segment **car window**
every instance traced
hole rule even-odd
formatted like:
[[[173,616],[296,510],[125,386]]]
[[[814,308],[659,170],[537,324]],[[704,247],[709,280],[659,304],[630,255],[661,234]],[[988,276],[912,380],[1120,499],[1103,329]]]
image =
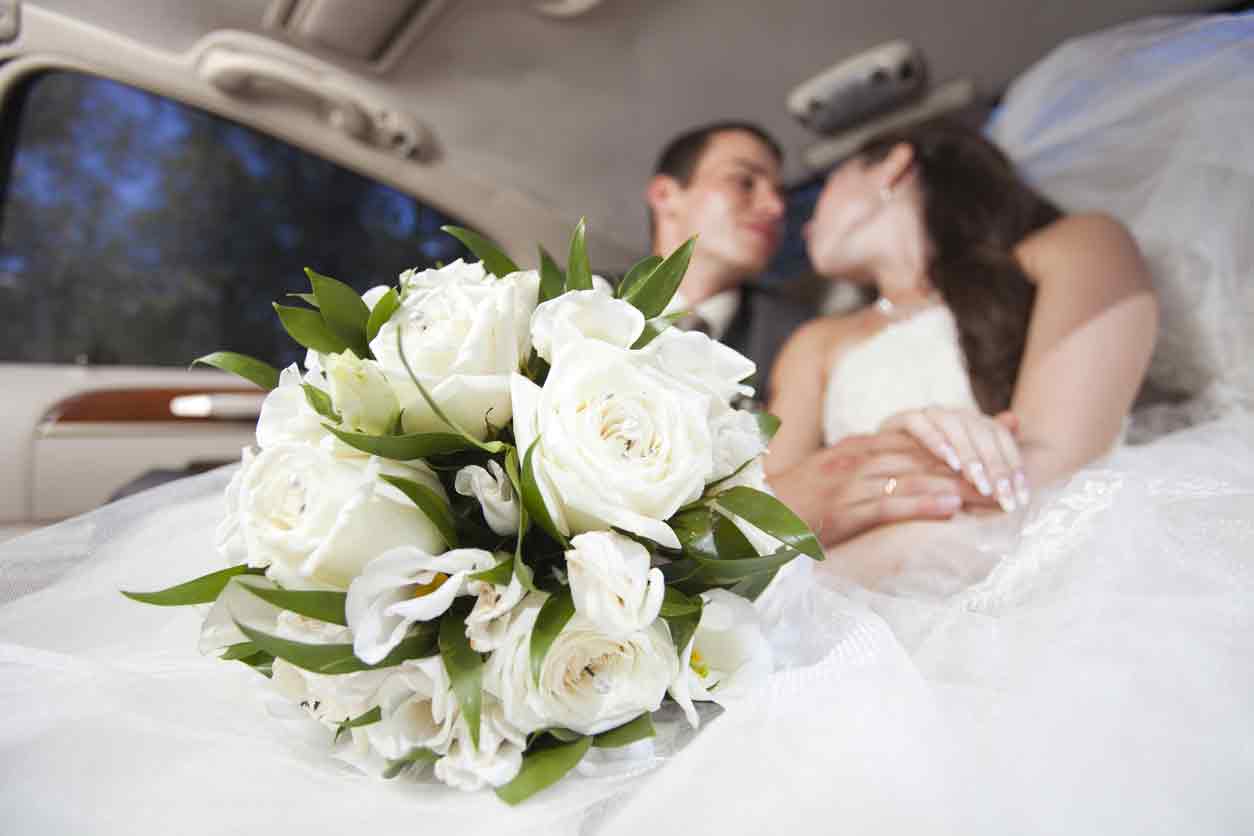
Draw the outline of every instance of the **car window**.
[[[179,365],[218,348],[243,352],[283,366],[302,354],[283,334],[269,303],[309,287],[302,270],[307,266],[362,289],[394,281],[400,270],[454,260],[466,254],[458,242],[438,229],[456,221],[402,193],[273,138],[195,108],[115,82],[83,74],[56,71],[34,76],[5,110],[10,159],[0,222],[0,362]]]

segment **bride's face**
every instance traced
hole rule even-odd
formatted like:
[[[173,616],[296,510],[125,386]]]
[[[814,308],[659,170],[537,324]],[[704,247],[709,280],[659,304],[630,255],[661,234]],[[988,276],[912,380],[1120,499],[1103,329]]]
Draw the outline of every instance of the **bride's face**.
[[[863,267],[874,256],[875,246],[874,226],[885,201],[875,166],[867,164],[862,158],[853,158],[840,165],[828,177],[812,216],[803,229],[810,261],[819,274],[829,277],[854,278],[865,272]]]

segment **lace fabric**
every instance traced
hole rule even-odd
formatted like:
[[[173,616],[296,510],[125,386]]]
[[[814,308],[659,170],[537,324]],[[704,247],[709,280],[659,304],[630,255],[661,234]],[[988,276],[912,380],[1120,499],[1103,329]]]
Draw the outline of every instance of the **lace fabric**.
[[[874,433],[884,420],[905,410],[935,405],[976,408],[958,341],[956,326],[948,309],[940,305],[927,308],[901,320],[891,322],[871,336],[844,351],[833,365],[824,397],[823,425],[825,442],[830,445],[849,434]]]

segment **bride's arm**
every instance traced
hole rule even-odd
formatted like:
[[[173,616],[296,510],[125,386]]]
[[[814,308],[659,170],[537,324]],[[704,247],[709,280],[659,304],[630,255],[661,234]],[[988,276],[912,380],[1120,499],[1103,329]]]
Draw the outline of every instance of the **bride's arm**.
[[[771,442],[764,466],[768,475],[779,474],[791,468],[823,445],[822,426],[822,405],[828,362],[835,336],[841,329],[839,321],[828,316],[808,321],[789,338],[780,352],[771,373],[771,391],[773,395],[767,410],[781,420],[781,426]]]
[[[1011,408],[1020,421],[1019,436],[1028,473],[1034,484],[1043,484],[1070,473],[1108,450],[1117,439],[1149,364],[1157,330],[1158,307],[1149,272],[1134,240],[1121,224],[1102,215],[1073,215],[1058,221],[1023,242],[1017,252],[1026,272],[1037,282],[1037,294]]]

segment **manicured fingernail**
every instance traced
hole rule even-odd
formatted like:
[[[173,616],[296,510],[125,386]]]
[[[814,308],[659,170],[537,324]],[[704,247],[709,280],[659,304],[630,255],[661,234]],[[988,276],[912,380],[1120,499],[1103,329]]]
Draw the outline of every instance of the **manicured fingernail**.
[[[1017,509],[1016,502],[1009,479],[1002,478],[997,480],[996,487],[996,495],[998,503],[1004,512],[1010,513]]]
[[[981,462],[975,461],[970,463],[968,468],[970,476],[980,494],[987,497],[991,495],[992,489],[986,475],[984,466]]]
[[[942,457],[950,468],[955,472],[961,472],[961,462],[954,448],[946,444],[940,450]]]
[[[959,495],[946,494],[937,497],[936,502],[940,511],[944,513],[949,513],[957,511],[961,507],[962,501]]]
[[[1030,503],[1030,492],[1026,475],[1021,469],[1014,472],[1014,485],[1019,504],[1025,506]]]

